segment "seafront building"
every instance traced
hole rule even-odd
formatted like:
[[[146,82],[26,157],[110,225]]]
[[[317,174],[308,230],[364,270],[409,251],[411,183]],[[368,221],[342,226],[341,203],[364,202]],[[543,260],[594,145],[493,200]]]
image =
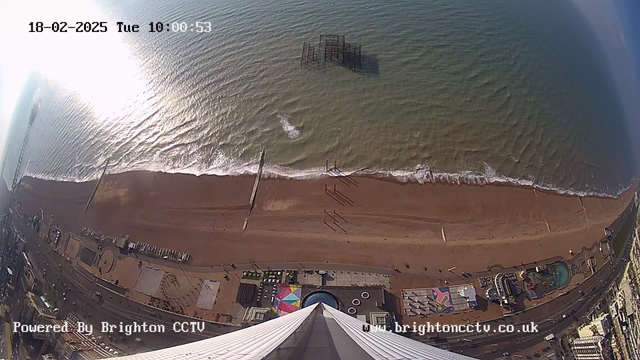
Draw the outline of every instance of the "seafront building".
[[[613,292],[611,301],[609,305],[609,312],[613,320],[614,346],[614,350],[618,355],[622,359],[636,360],[640,359],[640,321],[637,316],[640,316],[640,244],[638,234],[638,222],[632,236],[632,243],[629,260],[625,267],[622,279]]]
[[[60,358],[84,355],[93,357],[134,354],[131,358],[178,358],[206,356],[217,359],[223,350],[230,354],[277,359],[288,351],[291,358],[303,358],[314,348],[327,348],[332,358],[382,358],[389,357],[455,359],[464,357],[381,330],[393,329],[399,313],[404,313],[402,323],[419,323],[443,316],[447,322],[482,321],[499,318],[512,309],[502,308],[499,303],[514,303],[515,297],[526,297],[540,305],[569,285],[574,274],[593,275],[592,258],[602,265],[605,255],[595,246],[562,261],[542,262],[502,273],[488,273],[483,278],[465,273],[456,274],[451,267],[449,280],[412,278],[411,282],[398,280],[403,276],[333,268],[315,269],[303,268],[274,269],[261,267],[250,259],[251,266],[228,264],[206,272],[191,272],[188,254],[137,242],[126,235],[104,234],[97,229],[83,228],[80,234],[58,231],[53,222],[43,223],[44,211],[40,210],[30,217],[19,210],[12,228],[17,259],[12,268],[20,279],[18,288],[46,295],[46,299],[38,297],[52,313],[73,313],[84,321],[146,321],[151,323],[199,320],[206,322],[207,330],[201,334],[123,336],[117,333],[97,341],[81,333],[72,333],[46,339],[42,348]],[[476,288],[483,294],[496,294],[497,303],[477,301]],[[426,334],[421,340],[436,345],[443,343],[430,338],[435,334]],[[453,347],[455,340],[447,344],[447,349],[467,353],[467,348]],[[466,334],[464,346],[481,338]],[[601,329],[585,336],[607,335],[603,323]],[[622,330],[629,322],[620,316]],[[609,345],[606,341],[600,344],[603,349]]]
[[[611,358],[606,355],[608,348],[608,344],[605,337],[599,335],[582,338],[574,339],[571,344],[572,352],[575,360],[606,360]]]
[[[479,316],[476,288],[487,294],[496,288],[496,277],[500,278],[500,284],[508,284],[512,296],[527,296],[536,300],[568,285],[572,276],[568,268],[578,269],[569,261],[540,264],[519,271],[487,276],[483,284],[483,278],[474,278],[464,273],[459,276],[460,282],[424,280],[390,290],[392,277],[388,275],[349,270],[278,269],[261,269],[255,263],[252,270],[239,270],[232,263],[224,270],[202,276],[198,274],[187,274],[176,252],[143,244],[132,249],[126,243],[127,237],[102,234],[99,230],[86,229],[79,235],[69,233],[62,236],[59,242],[47,237],[53,228],[51,224],[43,224],[37,244],[52,247],[52,260],[60,260],[69,265],[59,264],[48,269],[53,272],[60,266],[73,266],[80,275],[74,281],[90,278],[101,285],[97,299],[91,294],[92,301],[100,302],[100,298],[116,306],[121,306],[118,300],[129,301],[123,294],[139,299],[132,306],[145,306],[144,311],[135,312],[144,316],[153,311],[155,318],[146,320],[184,315],[208,321],[214,331],[193,340],[207,341],[224,336],[215,330],[225,327],[234,332],[241,326],[250,328],[294,315],[321,302],[323,307],[339,309],[342,314],[374,329],[390,329],[396,322],[397,312],[404,313],[404,323],[425,322],[427,316],[446,316],[450,319]],[[153,342],[142,335],[142,342],[133,339],[102,339],[105,345],[97,349],[87,344],[80,334],[51,339],[48,348],[58,356],[67,356],[75,351],[90,355],[112,350],[121,355],[139,353],[165,347],[189,342],[184,340],[169,344],[170,339],[160,336],[154,337]],[[58,295],[56,304],[64,303],[65,289],[53,291],[48,282],[43,282],[37,254],[30,253],[24,258],[25,274],[42,278],[35,284],[42,283],[52,297]],[[127,262],[131,265],[127,272],[128,284],[112,276],[114,267]],[[172,267],[162,266],[162,262],[137,261],[131,252],[141,256],[148,256],[179,264]],[[485,317],[503,316],[504,311],[499,304],[489,303]],[[599,255],[596,247],[580,255],[584,260]],[[28,222],[28,228],[21,228],[26,237],[36,226]],[[78,310],[77,315],[88,319],[87,313]],[[116,260],[116,255],[124,257],[126,262]],[[432,334],[428,334],[420,340],[426,341]],[[32,243],[37,238],[32,236],[27,239]],[[403,301],[388,301],[394,297]],[[58,286],[69,287],[59,282]]]
[[[52,312],[51,307],[42,296],[38,296],[28,291],[22,311],[20,315],[20,321],[22,324],[35,325],[51,324],[56,319],[56,315]],[[44,340],[47,334],[35,332],[32,336],[39,340]]]
[[[402,290],[402,298],[404,315],[412,316],[421,315],[429,315],[459,312],[476,308],[478,305],[475,288],[472,284],[462,284],[460,285],[453,285],[446,287],[407,289]]]
[[[589,360],[610,359],[612,354],[611,335],[613,326],[609,313],[600,313],[592,317],[590,321],[577,329],[578,338],[570,340],[571,352],[576,360],[582,359]]]
[[[106,345],[97,337],[78,331],[77,325],[78,319],[74,316],[70,314],[64,321],[58,320],[54,320],[51,324],[62,326],[66,323],[69,328],[69,332],[59,332],[49,331],[46,335],[46,341],[40,352],[43,353],[48,352],[47,355],[54,359],[64,360],[77,359],[103,359],[118,356],[118,351]]]
[[[639,236],[640,215],[635,220],[634,229],[630,235],[631,241],[628,261],[625,262],[621,278],[608,292],[606,313],[602,314],[592,322],[577,330],[581,339],[575,339],[581,350],[588,342],[582,340],[590,335],[603,337],[605,343],[610,339],[611,350],[617,359],[630,360],[640,360],[640,323],[638,319],[640,312],[640,247]],[[592,344],[589,351],[595,351],[596,346]],[[635,202],[639,200],[636,193]]]
[[[611,331],[612,327],[611,316],[607,313],[602,313],[594,318],[593,318],[591,322],[583,326],[578,329],[578,337],[583,338],[600,335],[603,336],[607,336]]]

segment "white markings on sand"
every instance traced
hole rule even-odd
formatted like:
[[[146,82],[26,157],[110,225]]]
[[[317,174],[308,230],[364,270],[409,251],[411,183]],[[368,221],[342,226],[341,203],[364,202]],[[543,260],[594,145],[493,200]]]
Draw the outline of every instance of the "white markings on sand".
[[[550,235],[551,233],[551,231],[550,226],[546,218],[543,217],[545,223],[548,231],[549,233]]]
[[[549,233],[550,235],[551,233],[551,231],[550,226],[546,218],[546,215],[543,213],[542,212],[543,219],[546,225],[547,229]],[[535,188],[533,188],[533,191],[536,198],[536,205],[538,202],[538,197],[537,192]]]
[[[586,209],[585,207],[581,196],[578,196],[580,202],[584,213],[588,228],[590,228],[590,222],[587,215]]]

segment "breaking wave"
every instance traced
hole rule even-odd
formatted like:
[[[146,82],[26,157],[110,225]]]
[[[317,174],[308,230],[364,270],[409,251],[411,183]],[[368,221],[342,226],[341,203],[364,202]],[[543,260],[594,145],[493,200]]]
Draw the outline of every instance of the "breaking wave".
[[[278,117],[280,120],[281,125],[283,129],[287,134],[287,136],[291,139],[297,139],[300,135],[300,131],[296,127],[291,125],[288,120],[290,119],[287,116],[282,114],[278,114]]]
[[[520,186],[567,195],[615,198],[630,188],[631,184],[618,186],[617,191],[600,191],[596,190],[584,191],[558,187],[552,184],[537,182],[533,179],[519,179],[501,175],[485,162],[483,172],[463,171],[453,173],[434,170],[425,165],[416,165],[415,169],[404,169],[392,170],[371,168],[328,170],[323,167],[304,169],[294,169],[283,166],[271,164],[265,164],[263,171],[263,178],[281,178],[301,180],[350,175],[369,176],[377,178],[385,178],[407,183],[432,184],[466,185],[470,186],[501,185]],[[169,173],[184,173],[199,176],[203,175],[232,176],[253,175],[257,173],[258,166],[256,161],[244,162],[226,157],[223,153],[219,152],[213,161],[207,167],[200,162],[193,161],[182,167],[167,170],[166,165],[158,163],[135,166],[129,166],[123,163],[109,165],[108,173],[113,174],[134,171],[151,171]],[[81,182],[95,180],[100,176],[102,168],[96,168],[91,173],[84,176],[53,176],[31,172],[27,168],[24,175],[46,180]]]
[[[429,167],[418,165],[415,170],[386,170],[365,168],[354,170],[340,169],[340,173],[332,171],[327,171],[323,168],[316,168],[304,170],[295,170],[279,166],[265,166],[263,177],[279,178],[310,179],[322,177],[352,175],[370,176],[381,178],[391,178],[399,182],[415,182],[421,184],[439,184],[479,186],[490,185],[504,185],[519,186],[566,195],[616,198],[630,188],[631,184],[627,185],[620,185],[617,192],[591,191],[582,191],[557,187],[553,184],[537,183],[531,179],[518,179],[500,175],[493,169],[485,163],[485,171],[481,173],[470,171],[464,171],[453,173],[432,171]]]

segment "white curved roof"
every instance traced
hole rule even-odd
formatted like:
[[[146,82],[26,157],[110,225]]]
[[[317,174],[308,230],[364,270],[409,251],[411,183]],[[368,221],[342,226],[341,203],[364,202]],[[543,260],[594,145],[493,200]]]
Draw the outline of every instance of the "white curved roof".
[[[366,323],[328,306],[322,306],[326,317],[331,316],[350,337],[374,359],[413,359],[418,360],[425,359],[472,359],[472,358],[444,350],[390,332],[363,332],[362,327]]]
[[[317,309],[326,322],[331,322],[331,326],[320,324],[326,328],[335,328],[334,321],[341,331],[327,331],[317,334],[319,339],[332,343],[328,346],[333,352],[333,359],[337,355],[347,353],[345,347],[358,347],[373,359],[419,360],[424,359],[442,360],[471,359],[471,358],[436,348],[390,332],[363,332],[363,327],[366,323],[330,307],[319,304],[314,305],[275,319],[247,328],[212,338],[170,348],[123,357],[118,359],[138,360],[207,359],[226,359],[231,360],[250,359],[277,358],[280,350],[284,352],[292,350],[304,335],[293,336],[296,331],[305,332],[319,332],[322,327],[318,327],[317,319],[309,316]],[[290,342],[283,349],[278,349],[288,338]],[[304,355],[308,344],[300,344]],[[307,319],[311,324],[305,327],[300,327]],[[329,337],[321,337],[329,333]],[[354,341],[348,341],[347,337]]]

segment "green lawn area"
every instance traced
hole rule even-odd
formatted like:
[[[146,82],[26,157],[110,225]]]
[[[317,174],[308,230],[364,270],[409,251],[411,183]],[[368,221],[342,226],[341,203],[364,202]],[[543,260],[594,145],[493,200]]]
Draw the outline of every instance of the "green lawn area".
[[[613,250],[616,256],[619,256],[623,249],[627,239],[629,238],[634,228],[634,224],[636,219],[637,208],[632,211],[632,212],[628,217],[621,229],[618,233],[613,240]]]

